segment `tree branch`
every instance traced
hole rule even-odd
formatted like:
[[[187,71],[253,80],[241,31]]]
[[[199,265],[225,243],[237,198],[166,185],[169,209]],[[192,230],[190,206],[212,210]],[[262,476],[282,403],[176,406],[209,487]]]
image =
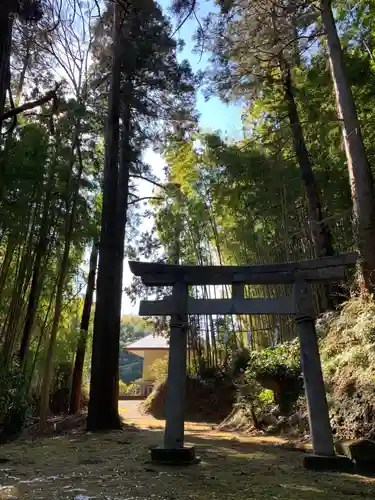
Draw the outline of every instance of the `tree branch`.
[[[166,188],[166,187],[159,183],[155,181],[141,175],[137,174],[132,174],[131,173],[130,178],[136,178],[147,181],[148,182],[152,184],[161,189],[165,190]]]
[[[128,206],[134,204],[135,204],[142,201],[149,200],[165,200],[165,198],[163,197],[154,197],[150,196],[152,197],[146,197],[138,198],[134,200],[132,200],[128,202]]]
[[[195,11],[196,4],[196,0],[192,0],[191,6],[187,14],[186,15],[179,24],[172,34],[172,37],[178,32],[188,19]]]
[[[0,122],[6,119],[16,116],[21,113],[28,110],[42,105],[56,98],[56,93],[58,89],[61,85],[61,83],[56,85],[55,89],[49,91],[42,97],[36,100],[29,102],[25,103],[22,105],[11,109],[3,114],[0,118]]]

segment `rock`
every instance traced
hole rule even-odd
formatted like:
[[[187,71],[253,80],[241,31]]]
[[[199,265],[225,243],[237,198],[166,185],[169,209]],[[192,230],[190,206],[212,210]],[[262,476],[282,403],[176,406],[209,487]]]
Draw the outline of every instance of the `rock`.
[[[355,463],[357,471],[360,473],[375,473],[375,442],[367,439],[363,439],[350,444],[348,448],[349,448],[349,452],[352,459]]]
[[[345,454],[349,458],[354,461],[358,472],[375,472],[375,441],[367,439],[363,439],[353,442],[342,442],[334,444],[337,452]]]
[[[339,442],[335,443],[336,452],[344,454],[354,461],[360,460],[361,461],[375,461],[375,441],[367,439],[357,440],[359,441],[349,442]]]
[[[354,468],[353,463],[348,457],[336,455],[337,456],[326,456],[311,454],[304,456],[303,461],[303,467],[309,470],[320,471],[328,471],[337,472],[354,473]]]
[[[300,425],[302,421],[303,417],[301,413],[299,412],[297,412],[295,413],[289,417],[289,422],[291,426]]]
[[[279,406],[277,406],[273,407],[270,411],[270,415],[271,415],[276,418],[278,418],[280,415],[280,411],[278,407]]]
[[[273,416],[270,414],[263,414],[259,417],[259,421],[262,426],[273,426],[277,424],[278,420],[275,416]]]

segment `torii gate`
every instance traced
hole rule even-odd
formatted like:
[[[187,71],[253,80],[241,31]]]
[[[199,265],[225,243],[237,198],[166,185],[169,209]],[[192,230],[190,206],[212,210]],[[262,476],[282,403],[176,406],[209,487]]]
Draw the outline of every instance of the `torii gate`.
[[[332,433],[320,360],[314,317],[314,305],[309,283],[337,281],[345,280],[346,266],[356,264],[358,256],[355,252],[333,257],[327,257],[313,260],[278,264],[242,266],[215,266],[173,265],[132,261],[128,263],[133,274],[141,278],[144,284],[149,287],[166,286],[173,286],[172,295],[161,300],[153,301],[141,301],[139,313],[142,316],[171,316],[170,329],[170,343],[168,369],[168,388],[166,406],[166,423],[164,439],[164,447],[151,450],[151,460],[168,463],[191,463],[196,461],[194,448],[184,447],[184,416],[186,385],[187,319],[189,315],[248,315],[265,314],[294,315],[300,341],[301,363],[307,402],[311,437],[314,455],[306,456],[304,460],[305,467],[319,469],[341,470],[350,468],[346,458],[335,455]],[[256,298],[244,299],[244,286],[253,284],[293,284],[293,295],[272,299]],[[188,287],[198,285],[232,285],[232,299],[195,299],[189,296]]]

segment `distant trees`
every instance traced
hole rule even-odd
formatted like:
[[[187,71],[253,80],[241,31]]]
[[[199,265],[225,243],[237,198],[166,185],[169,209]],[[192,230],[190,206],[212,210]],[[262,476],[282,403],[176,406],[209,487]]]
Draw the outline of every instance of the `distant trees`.
[[[88,426],[93,431],[121,426],[117,408],[120,346],[136,339],[145,326],[132,319],[121,324],[122,281],[125,233],[133,230],[126,249],[133,257],[173,262],[209,264],[274,262],[328,255],[358,247],[361,255],[360,286],[365,295],[373,291],[375,220],[373,181],[375,151],[374,46],[374,0],[305,2],[301,0],[223,1],[198,27],[196,40],[212,61],[203,75],[194,76],[187,61],[180,61],[172,27],[154,1],[106,2],[100,12],[96,1],[70,2],[5,0],[0,9],[0,347],[3,369],[19,373],[27,395],[34,393],[39,400],[41,431],[47,422],[53,392],[63,384],[72,414],[79,409],[81,388],[91,372]],[[192,318],[190,335],[192,362],[201,369],[224,361],[247,339],[255,349],[267,341],[251,332],[278,329],[284,340],[294,333],[286,318],[196,318]],[[198,130],[194,94],[202,84],[207,95],[216,95],[228,102],[242,101],[243,109],[243,140],[225,141],[219,134]],[[165,182],[157,179],[142,157],[147,146],[159,149],[167,163]],[[142,230],[140,204],[147,206],[147,217],[154,215],[156,226],[150,235]],[[192,13],[196,3],[175,1],[172,6],[180,15],[180,24]],[[247,288],[248,296],[279,294],[281,287]],[[144,197],[137,193],[138,180],[154,183],[155,194]],[[318,311],[327,308],[326,292],[317,288],[315,295]],[[229,296],[230,290],[194,289],[193,294]],[[141,284],[135,281],[129,292],[142,294]],[[155,328],[166,333],[168,324],[159,320]]]
[[[129,315],[125,315],[121,317],[120,326],[120,346],[122,349],[127,345],[134,342],[148,334],[153,332],[153,326],[152,322],[148,321],[144,318],[137,316]]]

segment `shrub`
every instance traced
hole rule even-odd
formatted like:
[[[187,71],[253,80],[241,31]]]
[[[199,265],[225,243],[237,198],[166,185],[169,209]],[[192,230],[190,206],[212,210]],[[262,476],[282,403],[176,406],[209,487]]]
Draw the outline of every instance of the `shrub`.
[[[17,435],[22,429],[27,418],[32,415],[34,407],[33,400],[29,395],[27,389],[28,385],[25,375],[17,362],[13,361],[10,364],[0,363],[0,426],[1,430],[0,435],[0,442],[4,442]]]
[[[324,372],[330,385],[341,385],[354,375],[357,383],[375,381],[375,365],[373,361],[375,354],[374,322],[375,312],[375,304],[372,300],[355,297],[345,303],[339,314],[333,317],[327,325],[325,338],[321,341],[321,355]]]
[[[251,358],[251,351],[247,348],[243,348],[237,350],[233,355],[231,363],[231,370],[234,377],[240,376],[246,369],[248,365]]]
[[[371,439],[375,437],[375,331],[374,323],[375,304],[372,298],[353,297],[343,305],[339,311],[329,317],[326,322],[320,345],[322,365],[328,394],[332,428],[339,437],[345,439],[355,439],[361,437],[367,437]]]
[[[119,395],[120,397],[133,396],[139,396],[140,394],[140,387],[139,385],[134,383],[126,384],[120,380],[119,385]]]
[[[154,380],[158,382],[162,382],[166,380],[168,372],[168,355],[164,356],[166,357],[156,359],[152,364],[150,368],[150,371],[152,376]]]
[[[268,389],[264,389],[258,396],[259,400],[265,405],[272,405],[274,402],[274,395],[273,391]]]
[[[127,386],[124,382],[120,380],[119,383],[119,396],[125,396],[127,391]]]
[[[286,414],[290,413],[300,394],[302,389],[302,385],[299,346],[298,339],[271,348],[267,348],[261,351],[255,351],[251,353],[247,369],[245,373],[245,380],[249,383],[254,380],[264,388],[273,392],[274,397],[274,401],[279,407],[281,413]],[[259,399],[259,392],[257,396]]]
[[[248,370],[256,375],[265,375],[269,376],[282,377],[286,374],[294,375],[301,372],[300,363],[300,355],[298,338],[290,342],[286,342],[275,347],[271,347],[258,351],[254,351],[251,353],[248,365]]]

